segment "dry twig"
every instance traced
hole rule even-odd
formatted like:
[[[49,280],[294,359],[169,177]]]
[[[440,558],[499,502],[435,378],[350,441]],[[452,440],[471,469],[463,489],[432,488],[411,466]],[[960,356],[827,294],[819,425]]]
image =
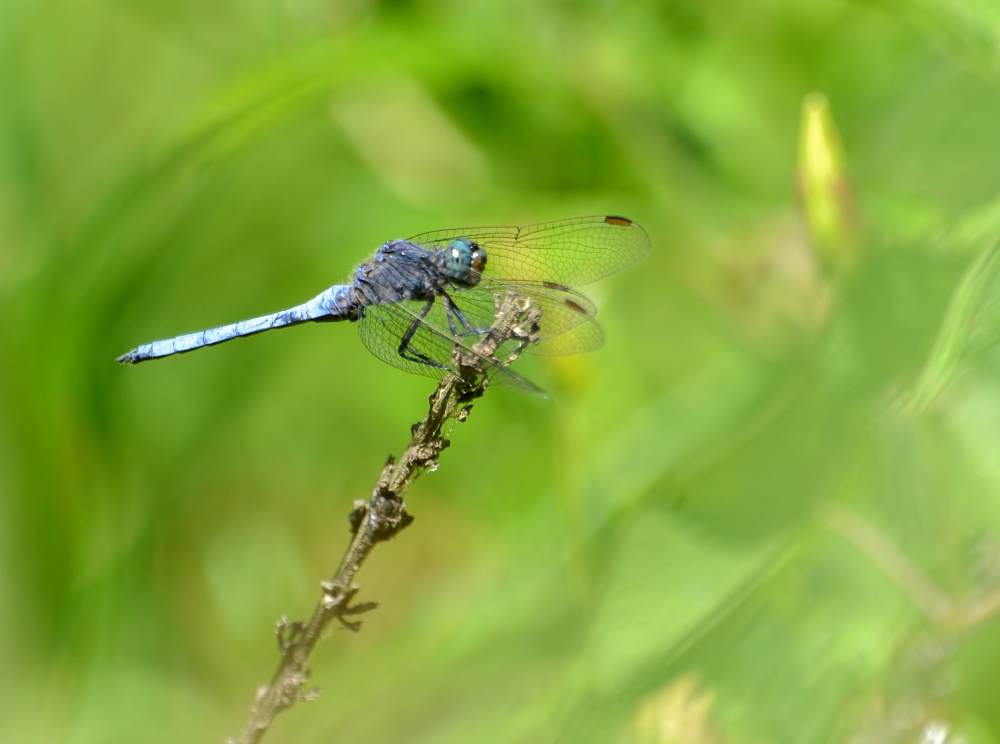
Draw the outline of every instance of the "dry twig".
[[[310,674],[309,659],[329,623],[335,619],[348,629],[358,630],[361,623],[353,618],[376,607],[374,602],[351,603],[360,589],[352,580],[375,544],[393,537],[413,521],[406,511],[403,496],[410,484],[426,470],[436,468],[438,456],[449,444],[444,428],[449,421],[464,421],[471,408],[471,402],[483,394],[486,362],[506,340],[519,339],[523,344],[536,342],[540,310],[531,307],[530,300],[508,290],[506,295],[496,297],[497,311],[493,325],[474,349],[476,355],[456,349],[453,359],[455,371],[445,376],[431,397],[427,416],[412,428],[412,441],[397,462],[391,458],[384,468],[369,501],[357,500],[350,517],[353,539],[339,567],[331,580],[322,582],[320,600],[308,623],[290,622],[283,617],[276,627],[281,661],[270,685],[260,688],[250,720],[238,744],[255,744],[260,741],[276,715],[298,701],[314,699],[319,691],[304,689]]]

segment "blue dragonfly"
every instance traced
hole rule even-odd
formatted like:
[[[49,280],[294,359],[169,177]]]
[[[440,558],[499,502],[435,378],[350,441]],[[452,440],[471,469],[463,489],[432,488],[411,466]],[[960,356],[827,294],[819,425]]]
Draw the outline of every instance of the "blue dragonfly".
[[[453,352],[457,347],[469,353],[494,320],[496,294],[512,289],[541,311],[536,342],[523,349],[538,355],[559,356],[593,351],[603,346],[603,331],[597,322],[594,302],[572,288],[599,280],[644,258],[650,250],[649,236],[637,223],[619,216],[593,216],[520,227],[482,227],[439,230],[387,242],[358,267],[349,283],[334,285],[306,303],[265,316],[139,346],[116,360],[130,365],[185,352],[269,330],[310,322],[357,321],[363,343],[378,358],[408,372],[439,378],[452,370]],[[541,390],[496,361],[524,342],[512,339],[484,363],[490,380],[528,392],[543,394]]]

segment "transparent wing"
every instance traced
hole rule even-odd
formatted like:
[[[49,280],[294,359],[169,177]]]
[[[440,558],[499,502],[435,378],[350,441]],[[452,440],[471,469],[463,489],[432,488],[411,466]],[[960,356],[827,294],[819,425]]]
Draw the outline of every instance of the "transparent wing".
[[[626,218],[614,216],[593,216],[520,227],[479,227],[446,229],[416,235],[409,241],[432,248],[436,245],[445,245],[455,238],[470,238],[487,251],[486,275],[505,280],[560,283],[569,286],[578,286],[596,281],[641,260],[650,251],[650,239],[642,227]]]
[[[530,299],[533,305],[541,309],[539,324],[539,344],[528,344],[524,352],[544,356],[562,356],[596,351],[603,346],[604,339],[603,330],[595,319],[596,307],[589,298],[567,287],[551,283],[511,282],[483,277],[478,285],[471,288],[454,290],[450,296],[472,325],[477,328],[489,327],[495,311],[494,296],[509,288]]]
[[[450,369],[450,357],[453,346],[436,335],[425,332],[418,332],[410,342],[410,347],[417,353],[422,354],[441,366],[423,363],[402,356],[399,352],[401,341],[414,319],[398,311],[393,312],[388,305],[373,305],[365,308],[358,324],[361,339],[370,352],[383,361],[406,372],[441,379]]]
[[[476,354],[471,347],[479,337],[460,337],[450,332],[443,300],[437,297],[430,312],[418,322],[416,330],[407,345],[407,356],[400,355],[399,351],[402,340],[424,307],[425,302],[408,302],[367,306],[359,323],[359,330],[363,343],[376,357],[393,366],[408,372],[440,379],[452,369],[452,354],[456,346],[471,354]],[[544,392],[532,383],[515,374],[492,359],[480,356],[488,378],[493,382],[526,392],[544,396]],[[510,340],[497,349],[497,358],[503,359],[516,349],[517,341]]]

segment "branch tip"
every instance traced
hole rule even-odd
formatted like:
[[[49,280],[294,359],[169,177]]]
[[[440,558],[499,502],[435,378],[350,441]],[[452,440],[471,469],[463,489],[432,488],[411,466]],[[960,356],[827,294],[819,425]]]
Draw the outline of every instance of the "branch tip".
[[[357,615],[366,613],[375,609],[380,605],[377,601],[367,601],[356,604],[350,607],[346,607],[341,614],[344,615]]]
[[[302,693],[299,697],[299,700],[303,702],[310,702],[316,700],[320,695],[322,691],[322,688],[317,686],[310,690]]]
[[[295,647],[300,640],[304,631],[304,624],[298,621],[290,622],[286,616],[282,616],[280,620],[276,622],[276,638],[279,651],[283,656],[287,655],[290,650]]]
[[[337,615],[336,618],[343,628],[352,632],[355,633],[359,631],[362,625],[362,621],[350,621],[346,619],[341,615]]]

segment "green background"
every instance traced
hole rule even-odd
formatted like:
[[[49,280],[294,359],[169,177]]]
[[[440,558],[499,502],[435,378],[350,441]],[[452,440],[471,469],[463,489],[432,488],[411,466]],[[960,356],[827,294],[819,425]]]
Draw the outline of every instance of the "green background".
[[[312,661],[320,698],[279,716],[266,742],[614,742],[624,744],[779,742],[1000,742],[1000,360],[1000,285],[994,253],[1000,237],[1000,11],[991,0],[676,0],[672,2],[277,0],[4,0],[0,12],[0,741],[26,743],[220,742],[239,733],[256,690],[276,668],[275,620],[306,617],[347,544],[350,504],[368,495],[388,454],[401,452],[434,382],[401,373],[367,354],[351,325],[309,325],[131,369],[112,360],[137,344],[277,310],[315,296],[389,238],[466,224],[521,224],[589,214],[625,214],[647,227],[654,250],[643,263],[587,290],[599,303],[608,341],[601,353],[551,362],[523,359],[518,370],[553,393],[548,401],[492,388],[407,499],[415,524],[375,552],[360,574],[361,599],[381,602],[359,633],[331,632]],[[825,190],[795,189],[811,166],[798,152],[804,98],[814,90],[829,97],[849,174]],[[823,202],[835,206],[827,233],[803,216]]]

